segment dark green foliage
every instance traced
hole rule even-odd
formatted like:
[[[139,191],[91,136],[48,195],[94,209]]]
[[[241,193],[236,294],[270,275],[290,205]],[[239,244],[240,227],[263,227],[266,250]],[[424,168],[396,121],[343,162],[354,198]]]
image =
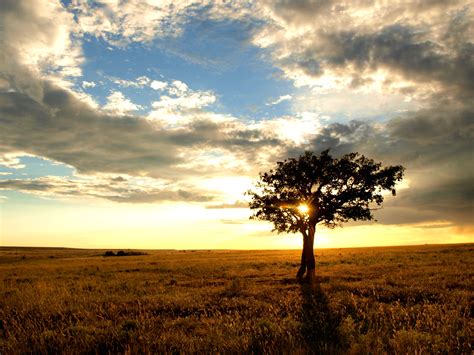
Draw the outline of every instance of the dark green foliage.
[[[276,168],[261,174],[256,186],[256,191],[247,192],[251,197],[250,208],[257,211],[251,218],[270,221],[274,224],[274,230],[278,232],[288,232],[292,233],[305,231],[310,224],[322,223],[328,227],[334,227],[350,220],[372,220],[374,207],[380,206],[384,199],[382,192],[387,189],[395,195],[395,186],[397,182],[402,180],[404,170],[403,166],[394,166],[382,167],[382,164],[357,153],[347,154],[338,159],[329,155],[329,150],[325,150],[319,155],[307,151],[297,159],[293,158],[277,163]],[[300,213],[297,208],[299,204],[306,204],[309,208],[309,213]]]

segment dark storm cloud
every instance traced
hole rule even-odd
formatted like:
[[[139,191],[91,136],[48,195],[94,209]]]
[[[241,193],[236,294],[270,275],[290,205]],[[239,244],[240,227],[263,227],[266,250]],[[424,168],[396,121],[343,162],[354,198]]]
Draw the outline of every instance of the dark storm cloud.
[[[68,92],[45,85],[43,89],[46,101],[38,102],[24,94],[17,92],[0,93],[0,123],[3,134],[2,145],[4,150],[19,151],[46,157],[71,165],[84,172],[118,172],[136,174],[146,170],[149,165],[167,166],[181,161],[175,156],[176,146],[169,144],[151,124],[145,120],[134,117],[112,117],[98,113],[76,99]]]
[[[346,124],[336,123],[332,124],[321,129],[321,131],[312,138],[310,142],[310,146],[316,147],[317,150],[332,149],[336,155],[341,152],[348,152],[354,149],[355,142],[366,142],[369,137],[373,134],[373,127],[368,123],[355,120]]]
[[[406,167],[410,187],[399,191],[397,198],[389,200],[386,206],[390,207],[376,214],[382,223],[405,223],[438,220],[450,221],[460,224],[471,224],[474,211],[474,185],[472,184],[474,171],[474,107],[457,102],[445,102],[443,105],[405,115],[391,120],[382,129],[368,123],[354,121],[347,124],[332,124],[322,130],[305,148],[317,151],[330,148],[336,157],[354,150],[387,164],[401,164]]]
[[[189,124],[187,128],[174,132],[170,131],[168,141],[174,144],[180,145],[205,144],[210,147],[230,149],[231,150],[235,149],[252,154],[252,150],[267,146],[275,146],[282,142],[275,137],[264,135],[261,131],[254,129],[249,129],[244,126],[231,121],[227,122],[216,122],[204,119],[200,119],[198,114],[197,119]]]
[[[421,110],[406,117],[399,117],[389,122],[388,127],[389,132],[394,136],[402,138],[408,142],[421,142],[427,144],[441,143],[449,141],[456,142],[470,142],[474,138],[473,123],[474,119],[472,105],[462,105],[446,102],[446,105],[437,106],[430,109]]]
[[[362,34],[354,31],[326,34],[324,44],[318,43],[317,55],[322,57],[327,66],[344,68],[350,63],[358,70],[388,68],[410,80],[421,82],[438,81],[448,86],[459,87],[465,90],[474,91],[474,44],[466,42],[453,44],[450,51],[446,52],[442,44],[423,38],[423,33],[419,34],[420,29],[409,26],[394,24],[374,33]]]
[[[419,210],[437,211],[439,219],[445,219],[464,224],[471,224],[474,211],[474,152],[474,106],[470,105],[449,104],[417,112],[407,117],[393,120],[388,124],[389,137],[394,141],[383,153],[393,160],[395,155],[409,167],[413,169],[413,175],[416,176],[409,191],[400,196],[401,198],[393,203],[397,205],[407,205]]]
[[[298,70],[308,77],[319,77],[329,71],[340,76],[353,76],[352,87],[362,85],[368,81],[362,76],[380,69],[388,70],[391,75],[401,75],[404,80],[417,83],[437,83],[448,89],[457,91],[456,95],[466,95],[466,90],[472,95],[474,88],[474,57],[472,4],[465,1],[429,1],[406,3],[391,2],[386,4],[369,1],[346,2],[342,1],[323,1],[319,2],[299,0],[268,2],[268,6],[275,20],[273,24],[274,28],[268,40],[276,50],[275,62],[291,77],[297,76],[293,71]],[[287,36],[288,32],[295,35]]]
[[[276,54],[273,61],[291,78],[303,78],[302,83],[321,78],[328,74],[341,80],[339,90],[346,84],[352,89],[370,86],[380,69],[384,75],[383,87],[417,99],[418,93],[424,108],[402,114],[384,123],[365,122],[361,119],[345,123],[332,124],[321,129],[298,153],[305,149],[321,150],[331,148],[334,155],[339,155],[352,151],[358,151],[386,164],[401,164],[406,167],[410,188],[400,190],[398,198],[388,200],[387,208],[377,214],[383,223],[407,223],[440,220],[461,224],[472,224],[474,167],[474,108],[472,101],[474,94],[474,56],[472,4],[466,1],[377,2],[369,1],[346,2],[342,1],[329,1],[317,2],[300,0],[268,2],[274,18],[274,31],[262,34]],[[297,150],[293,147],[287,152],[296,155]]]

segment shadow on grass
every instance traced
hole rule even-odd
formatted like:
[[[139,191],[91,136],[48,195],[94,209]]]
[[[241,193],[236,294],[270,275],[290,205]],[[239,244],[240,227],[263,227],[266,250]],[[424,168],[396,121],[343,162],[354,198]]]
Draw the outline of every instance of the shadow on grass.
[[[322,290],[317,279],[317,284],[313,288],[307,284],[301,284],[302,302],[302,335],[306,343],[308,353],[344,353],[344,342],[338,330],[340,319],[336,315],[332,314],[327,297]]]

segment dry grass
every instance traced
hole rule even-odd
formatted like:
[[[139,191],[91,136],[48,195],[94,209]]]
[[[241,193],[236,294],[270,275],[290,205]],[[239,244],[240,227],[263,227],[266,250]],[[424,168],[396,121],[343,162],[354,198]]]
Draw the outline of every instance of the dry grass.
[[[317,270],[319,287],[314,293],[293,282],[299,259],[299,251],[147,251],[150,255],[103,258],[104,251],[88,250],[17,248],[0,248],[0,353],[138,353],[161,352],[273,352],[416,353],[471,353],[473,332],[474,248],[473,244],[465,245],[325,250],[317,251]]]

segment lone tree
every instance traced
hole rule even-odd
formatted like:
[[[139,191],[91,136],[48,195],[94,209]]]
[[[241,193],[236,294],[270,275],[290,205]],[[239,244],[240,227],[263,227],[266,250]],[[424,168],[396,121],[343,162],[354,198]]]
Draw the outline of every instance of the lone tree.
[[[385,167],[358,153],[350,153],[338,159],[332,157],[327,149],[318,156],[312,152],[307,151],[297,159],[292,158],[277,163],[276,168],[261,174],[254,188],[246,193],[252,198],[248,206],[255,211],[251,218],[273,222],[274,227],[273,231],[292,233],[300,232],[303,236],[303,248],[301,258],[301,264],[296,276],[299,283],[304,281],[314,284],[315,276],[314,239],[317,224],[320,223],[330,228],[334,228],[350,220],[374,220],[372,210],[383,203],[383,190],[389,190],[395,196],[395,183],[402,180],[404,171],[403,166],[391,166]]]

